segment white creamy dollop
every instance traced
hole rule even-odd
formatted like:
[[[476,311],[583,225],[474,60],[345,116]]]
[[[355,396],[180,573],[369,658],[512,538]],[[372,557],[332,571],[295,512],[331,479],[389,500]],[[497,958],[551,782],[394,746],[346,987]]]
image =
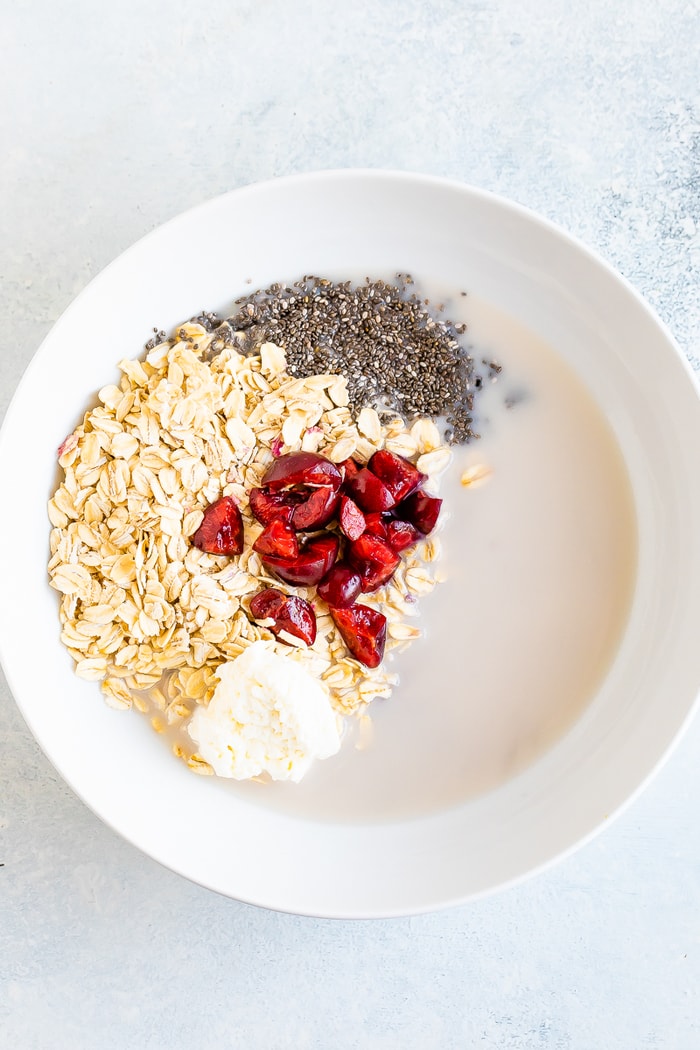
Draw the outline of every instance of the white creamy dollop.
[[[197,745],[199,754],[210,764],[217,775],[240,780],[266,773],[274,780],[300,781],[315,759],[324,759],[336,753],[340,746],[339,720],[333,710],[326,688],[295,660],[275,653],[267,642],[260,641],[252,644],[237,658],[217,668],[219,683],[208,706],[197,708],[188,725],[188,732]]]

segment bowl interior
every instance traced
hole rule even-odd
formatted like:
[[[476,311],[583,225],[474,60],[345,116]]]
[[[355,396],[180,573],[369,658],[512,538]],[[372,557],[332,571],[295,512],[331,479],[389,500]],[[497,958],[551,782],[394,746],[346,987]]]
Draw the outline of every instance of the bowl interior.
[[[227,194],[174,220],[139,242],[104,271],[67,310],[37,353],[12,403],[0,439],[0,479],[13,509],[0,522],[0,565],[6,597],[0,609],[0,648],[8,680],[28,723],[57,769],[97,814],[147,854],[202,884],[244,900],[295,912],[334,916],[390,915],[425,910],[484,893],[532,872],[584,840],[637,791],[667,752],[691,712],[700,674],[694,627],[700,620],[700,488],[695,451],[700,445],[700,410],[690,372],[664,329],[638,296],[602,262],[542,219],[488,194],[442,180],[377,172],[338,172],[276,181]],[[202,309],[223,308],[245,290],[306,273],[391,273],[399,269],[470,289],[530,328],[557,350],[592,392],[615,433],[629,472],[638,520],[639,566],[633,609],[619,651],[596,697],[571,731],[538,762],[494,792],[434,816],[380,825],[330,825],[296,819],[235,799],[218,784],[194,777],[170,757],[154,735],[134,732],[133,721],[103,707],[96,686],[76,679],[58,637],[55,596],[46,583],[47,520],[44,506],[57,477],[53,451],[77,423],[93,392],[115,378],[117,360],[137,354],[152,326],[167,328]]]

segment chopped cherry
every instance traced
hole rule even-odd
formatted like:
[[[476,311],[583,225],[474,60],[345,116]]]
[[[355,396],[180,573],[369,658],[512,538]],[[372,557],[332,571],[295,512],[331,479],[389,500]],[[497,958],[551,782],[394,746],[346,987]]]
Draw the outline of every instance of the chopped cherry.
[[[304,491],[287,491],[275,492],[260,488],[253,488],[250,493],[250,506],[253,514],[262,524],[267,525],[272,521],[277,520],[290,524],[297,531],[302,531],[320,528],[331,520],[337,508],[339,497],[332,487],[323,485],[317,488],[308,488]]]
[[[332,607],[330,611],[332,618],[352,656],[369,668],[376,668],[381,662],[385,649],[387,625],[386,617],[380,612],[362,604],[356,604],[346,609]]]
[[[274,555],[282,557],[297,557],[299,550],[298,540],[294,530],[291,526],[280,520],[273,520],[263,530],[253,545],[253,550],[262,555]]]
[[[257,593],[250,601],[250,609],[253,616],[256,620],[272,618],[274,613],[280,608],[286,595],[277,588],[269,587]]]
[[[343,486],[358,473],[361,468],[353,459],[349,458],[336,465],[343,476]]]
[[[342,495],[340,500],[339,519],[340,528],[343,533],[349,540],[353,541],[359,538],[365,530],[366,526],[366,522],[364,514],[353,500],[348,495]]]
[[[337,492],[343,480],[337,466],[326,458],[316,453],[300,451],[280,456],[269,466],[262,478],[262,485],[273,491],[291,488],[295,486],[306,486],[315,487],[327,485]]]
[[[329,460],[312,452],[297,452],[280,456],[269,466],[262,478],[262,487],[253,489],[250,494],[251,511],[260,522],[266,525],[271,521],[277,519],[285,521],[297,531],[313,530],[322,527],[330,521],[337,509],[342,478],[339,469]]]
[[[339,546],[339,539],[337,535],[326,533],[309,540],[299,551],[296,557],[286,558],[273,555],[262,555],[262,562],[266,569],[288,583],[304,586],[317,585],[331,568],[336,559]]]
[[[215,555],[237,555],[243,552],[243,541],[244,525],[239,508],[231,497],[226,496],[209,505],[205,510],[202,522],[192,537],[192,544],[204,552]]]
[[[337,562],[318,586],[317,591],[318,595],[330,605],[339,608],[346,608],[353,604],[361,590],[361,576],[347,565],[342,562]]]
[[[365,533],[356,541],[348,546],[347,556],[350,566],[358,572],[362,580],[361,587],[363,592],[371,592],[385,584],[393,575],[400,562],[400,556],[380,537]]]
[[[345,483],[345,490],[365,512],[374,512],[388,510],[395,506],[396,501],[389,488],[371,471],[365,466],[353,477],[347,479]]]
[[[327,524],[336,513],[340,497],[337,491],[331,485],[324,485],[314,489],[310,488],[308,497],[302,502],[295,506],[292,512],[291,523],[294,529],[301,531],[317,529]]]
[[[422,535],[419,531],[411,522],[399,519],[392,519],[386,523],[386,539],[392,549],[398,553],[408,548],[420,540]]]
[[[297,596],[289,596],[275,588],[268,588],[254,596],[250,603],[250,610],[256,620],[273,620],[273,623],[268,625],[273,634],[278,637],[283,632],[299,639],[309,646],[314,644],[316,636],[316,619],[314,611],[309,602]]]
[[[387,518],[384,514],[377,512],[365,515],[366,525],[366,532],[372,535],[378,536],[383,539],[387,539],[387,526],[388,522]]]
[[[367,468],[378,477],[389,490],[394,498],[395,503],[400,502],[419,487],[426,480],[426,476],[407,460],[387,450],[379,450],[371,456]]]
[[[437,522],[442,504],[442,499],[430,496],[421,489],[411,495],[396,508],[396,513],[399,518],[411,522],[422,534],[427,535],[433,530]]]
[[[267,525],[274,520],[282,521],[287,523],[291,522],[292,514],[296,502],[290,498],[289,494],[267,492],[261,488],[252,488],[249,494],[251,512],[261,524]]]

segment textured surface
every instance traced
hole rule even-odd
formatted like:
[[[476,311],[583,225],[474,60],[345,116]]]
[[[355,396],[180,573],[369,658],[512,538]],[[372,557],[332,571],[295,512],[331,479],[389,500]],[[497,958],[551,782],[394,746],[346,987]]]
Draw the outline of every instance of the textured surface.
[[[78,0],[38,3],[5,7],[2,15],[0,275],[6,334],[1,353],[0,409],[3,413],[24,368],[49,327],[86,282],[132,241],[179,211],[222,191],[273,175],[334,166],[396,167],[453,176],[502,193],[542,212],[601,251],[653,303],[697,368],[700,309],[700,6],[681,0],[592,0],[575,16],[562,0],[432,0],[335,5],[213,1],[194,9],[180,0],[102,6]],[[370,1049],[491,1047],[512,1050],[687,1050],[700,1044],[700,845],[696,800],[700,791],[700,726],[697,721],[648,791],[605,834],[555,869],[494,899],[432,916],[375,923],[314,921],[264,912],[216,897],[159,868],[111,833],[62,785],[28,733],[3,681],[0,693],[0,1026],[3,1045],[24,1048],[365,1047]]]

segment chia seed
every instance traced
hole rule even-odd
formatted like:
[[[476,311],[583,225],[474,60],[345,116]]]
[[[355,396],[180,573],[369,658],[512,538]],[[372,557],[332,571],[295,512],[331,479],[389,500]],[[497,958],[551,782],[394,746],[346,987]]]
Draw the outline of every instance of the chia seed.
[[[215,313],[203,310],[198,314],[190,319],[191,323],[198,324],[202,326],[207,332],[212,332],[221,324],[221,318]]]
[[[166,334],[164,330],[161,330],[154,326],[152,330],[154,334],[146,343],[144,347],[146,351],[149,351],[166,339]]]

